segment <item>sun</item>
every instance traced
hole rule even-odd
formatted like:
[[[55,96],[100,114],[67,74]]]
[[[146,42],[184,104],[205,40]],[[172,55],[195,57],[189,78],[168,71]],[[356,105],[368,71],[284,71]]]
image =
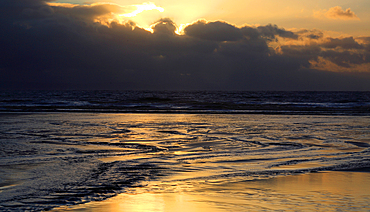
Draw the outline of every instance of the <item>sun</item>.
[[[140,13],[145,12],[143,11],[158,10],[160,12],[164,12],[164,9],[161,7],[157,6],[152,2],[145,2],[145,3],[138,5],[133,5],[131,6],[136,7],[136,10],[132,12],[118,15],[120,16],[129,17],[134,17],[138,15]]]
[[[177,24],[180,28],[199,19],[207,18],[207,15],[213,12],[222,0],[214,0],[211,5],[208,1],[190,0],[180,0],[176,1],[170,0],[161,0],[155,1],[156,0],[137,4],[133,4],[126,6],[129,10],[124,13],[119,14],[119,20],[129,20],[135,22],[139,26],[146,29],[150,29],[151,25],[160,19],[164,18],[168,18]],[[122,1],[118,0],[114,1],[121,5],[126,4]],[[180,34],[181,29],[177,29],[177,34]]]
[[[153,23],[164,18],[170,18],[178,27],[176,31],[177,34],[181,34],[184,27],[188,24],[201,19],[206,18],[210,11],[214,11],[215,2],[211,5],[205,2],[201,2],[198,0],[181,0],[177,1],[163,0],[156,2],[149,1],[141,3],[127,4],[128,2],[122,2],[121,0],[117,0],[110,2],[105,2],[97,0],[93,3],[74,4],[70,3],[62,3],[61,0],[56,2],[49,2],[46,4],[58,8],[75,8],[71,11],[77,16],[79,15],[77,11],[85,11],[87,8],[94,12],[94,21],[109,26],[111,22],[124,23],[130,21],[134,22],[136,27],[139,27],[149,31],[153,32],[152,27]],[[214,0],[216,3],[222,0]]]

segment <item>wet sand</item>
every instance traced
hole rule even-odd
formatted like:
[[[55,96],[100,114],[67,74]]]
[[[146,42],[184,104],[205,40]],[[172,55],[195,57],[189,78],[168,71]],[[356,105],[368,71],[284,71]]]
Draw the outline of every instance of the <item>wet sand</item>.
[[[132,212],[155,211],[172,211],[183,212],[212,211],[370,211],[370,173],[365,169],[361,170],[347,171],[332,171],[279,177],[268,179],[248,181],[224,182],[212,182],[208,181],[200,182],[184,182],[184,185],[156,182],[150,182],[146,188],[139,188],[127,191],[128,192],[100,202],[91,202],[86,204],[55,209],[55,211],[82,211],[107,212],[128,211]]]
[[[0,121],[0,129],[2,150],[0,154],[0,211],[38,211],[49,210],[56,207],[60,211],[241,211],[274,211],[279,210],[290,211],[369,211],[370,193],[369,171],[353,170],[345,172],[336,172],[332,170],[347,170],[353,168],[370,167],[369,153],[369,117],[248,115],[215,114],[110,114],[66,113],[41,113],[2,117]]]

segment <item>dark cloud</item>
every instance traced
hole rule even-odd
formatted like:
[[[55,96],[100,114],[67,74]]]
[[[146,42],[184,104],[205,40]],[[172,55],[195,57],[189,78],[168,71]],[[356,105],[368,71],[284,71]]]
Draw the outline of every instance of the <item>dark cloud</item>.
[[[242,38],[242,34],[239,28],[238,28],[227,23],[218,21],[214,22],[209,22],[208,24],[205,20],[201,20],[188,26],[184,29],[184,31],[186,35],[202,39],[217,41],[236,41],[241,39]]]
[[[364,41],[365,43],[370,44],[370,37],[359,37],[356,39]]]
[[[163,18],[159,20],[155,23],[155,24],[153,28],[152,28],[154,33],[162,33],[167,34],[174,35],[177,28],[176,25],[171,19],[167,18]]]
[[[323,43],[322,46],[326,48],[333,48],[340,47],[344,49],[363,49],[364,47],[358,43],[352,38],[354,37],[349,37],[345,38],[329,38],[327,42]]]
[[[362,41],[363,45],[365,48],[367,52],[367,60],[370,61],[370,54],[369,56],[370,52],[370,37],[358,37],[357,40]]]
[[[344,67],[349,68],[351,67],[350,64],[362,64],[366,62],[365,59],[362,54],[359,54],[353,53],[349,51],[338,52],[331,50],[330,50],[322,53],[322,56],[328,60],[338,65]]]
[[[320,57],[321,52],[321,48],[319,46],[315,45],[309,45],[303,46],[295,45],[292,45],[288,46],[281,46],[279,50],[280,50],[281,54],[282,55],[290,60],[294,60],[295,62],[299,62],[300,65],[305,67],[308,68],[310,67],[310,61],[312,60],[316,60],[319,55]]]
[[[276,37],[277,35],[284,38],[297,39],[298,39],[298,35],[290,31],[286,31],[285,29],[281,29],[277,27],[279,26],[269,24],[269,25],[257,27],[257,30],[260,34],[261,35],[270,39],[275,39],[275,35]]]
[[[90,5],[79,5],[61,4],[53,3],[55,4],[50,4],[51,8],[56,12],[54,13],[62,14],[68,17],[71,17],[86,20],[93,20],[99,17],[100,17],[104,19],[105,16],[111,17],[111,13],[115,13],[120,14],[126,13],[136,9],[132,6],[123,7],[116,4],[108,3],[97,3]]]
[[[318,30],[311,30],[303,29],[305,30],[301,30],[297,32],[297,36],[298,35],[301,37],[306,37],[310,39],[316,40],[320,39],[324,37],[324,33],[322,31]]]
[[[106,5],[102,4],[71,7],[51,6],[42,0],[2,0],[0,4],[0,26],[2,33],[0,33],[0,89],[170,89],[257,90],[370,90],[369,73],[340,73],[311,69],[312,62],[323,58],[340,66],[350,69],[357,65],[369,63],[367,38],[362,38],[357,42],[354,38],[328,39],[319,43],[324,37],[319,31],[293,32],[271,25],[255,27],[247,26],[239,27],[220,21],[213,22],[199,21],[186,27],[183,35],[176,34],[176,24],[168,18],[158,20],[153,26],[153,33],[136,26],[133,22],[120,23],[114,22],[97,24],[96,19],[110,14],[110,11],[121,9],[116,5]],[[299,44],[302,38],[318,41],[313,44],[305,45]],[[280,45],[279,40],[298,43]]]

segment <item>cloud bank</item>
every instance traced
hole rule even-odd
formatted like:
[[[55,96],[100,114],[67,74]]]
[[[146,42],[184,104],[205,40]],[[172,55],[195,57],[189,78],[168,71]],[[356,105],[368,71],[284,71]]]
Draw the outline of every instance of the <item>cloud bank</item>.
[[[167,90],[370,90],[370,37],[355,38],[351,37],[334,38],[326,36],[324,31],[303,29],[294,31],[287,30],[275,25],[257,26],[238,26],[221,21],[212,21],[200,20],[185,26],[181,34],[176,34],[177,26],[170,18],[163,18],[152,24],[152,32],[139,27],[134,22],[115,20],[117,14],[131,13],[134,9],[113,4],[98,4],[81,6],[52,4],[42,0],[3,0],[0,4],[1,31],[0,40],[1,55],[0,60],[0,89],[144,89]]]

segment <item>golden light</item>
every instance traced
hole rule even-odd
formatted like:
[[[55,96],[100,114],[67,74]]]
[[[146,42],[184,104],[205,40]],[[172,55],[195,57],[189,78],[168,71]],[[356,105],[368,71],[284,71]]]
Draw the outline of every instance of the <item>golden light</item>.
[[[140,5],[131,5],[137,8],[136,10],[130,13],[122,14],[118,16],[131,17],[135,17],[136,15],[145,11],[154,10],[158,10],[160,12],[164,12],[164,9],[161,7],[156,6],[154,3],[150,2],[146,2]]]
[[[179,35],[183,35],[184,33],[184,31],[185,27],[189,24],[180,24],[180,25],[175,32],[175,33]]]
[[[60,7],[71,8],[79,6],[80,5],[68,3],[58,3],[50,2],[46,2],[46,4],[52,7]]]
[[[151,31],[151,27],[153,23],[154,23],[162,18],[169,18],[181,29],[177,29],[176,31],[177,35],[182,33],[182,28],[188,24],[198,20],[202,18],[207,18],[207,15],[213,12],[220,2],[225,0],[214,0],[211,5],[208,1],[190,0],[177,0],[179,1],[165,0],[155,1],[143,3],[136,4],[132,4],[128,5],[126,1],[120,0],[114,1],[121,5],[127,5],[126,8],[130,8],[123,13],[119,14],[118,20],[125,21],[129,20],[135,22],[138,26],[147,30]]]

